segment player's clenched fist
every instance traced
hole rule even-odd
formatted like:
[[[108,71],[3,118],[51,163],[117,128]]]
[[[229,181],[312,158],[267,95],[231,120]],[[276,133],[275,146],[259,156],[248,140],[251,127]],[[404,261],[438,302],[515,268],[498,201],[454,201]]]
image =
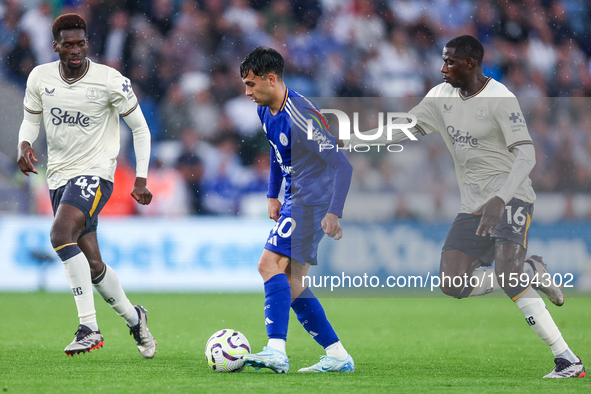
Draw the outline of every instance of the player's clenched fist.
[[[268,208],[269,218],[273,219],[276,223],[280,217],[281,203],[278,199],[272,198],[268,198]]]
[[[326,234],[330,237],[336,239],[334,240],[339,240],[342,236],[342,229],[338,221],[338,217],[331,213],[327,213],[321,223],[322,228]]]
[[[146,178],[136,178],[135,185],[134,183],[134,188],[131,194],[134,199],[139,203],[143,205],[148,205],[151,201],[153,196],[149,189],[146,186],[147,181]]]

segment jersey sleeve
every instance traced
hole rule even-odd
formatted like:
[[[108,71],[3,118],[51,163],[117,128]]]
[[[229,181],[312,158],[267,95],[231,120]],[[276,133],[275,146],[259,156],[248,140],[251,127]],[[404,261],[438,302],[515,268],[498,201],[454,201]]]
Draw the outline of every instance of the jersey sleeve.
[[[24,102],[24,110],[32,114],[41,114],[43,109],[42,106],[42,102],[38,87],[38,72],[36,67],[29,75],[26,86]]]
[[[110,95],[111,103],[117,110],[120,115],[124,117],[128,115],[138,107],[138,100],[132,88],[131,81],[118,72],[114,70],[110,85]]]
[[[532,140],[527,127],[523,113],[518,102],[517,98],[513,96],[514,97],[505,97],[497,99],[498,101],[494,114],[495,121],[501,129],[506,142],[507,149],[511,150],[517,146],[527,144],[532,144]]]
[[[278,198],[283,178],[282,172],[278,162],[277,163],[275,151],[272,146],[270,149],[270,171],[267,198]]]
[[[438,132],[441,128],[441,119],[436,109],[437,107],[437,99],[435,90],[438,87],[431,89],[418,105],[411,109],[409,112],[417,117],[417,124],[414,128],[422,135],[432,134]]]

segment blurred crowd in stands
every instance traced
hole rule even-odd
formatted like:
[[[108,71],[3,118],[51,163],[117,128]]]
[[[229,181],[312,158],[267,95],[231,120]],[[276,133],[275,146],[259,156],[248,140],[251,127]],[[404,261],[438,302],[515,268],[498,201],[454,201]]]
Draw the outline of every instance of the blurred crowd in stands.
[[[484,74],[505,83],[522,101],[537,152],[537,165],[531,175],[537,192],[588,193],[591,189],[591,40],[591,4],[586,0],[207,0],[0,0],[0,77],[24,89],[27,76],[34,66],[58,59],[52,48],[51,24],[57,16],[68,11],[83,14],[89,25],[90,59],[114,67],[130,78],[153,135],[153,155],[149,185],[156,195],[153,205],[139,208],[128,196],[134,175],[133,152],[130,133],[124,133],[114,193],[104,213],[172,215],[201,214],[242,214],[245,198],[255,192],[265,205],[270,150],[253,104],[245,95],[238,67],[245,55],[258,45],[275,47],[286,59],[285,80],[287,86],[308,97],[420,97],[441,81],[441,50],[446,41],[460,34],[473,34],[485,44]],[[356,172],[352,191],[390,191],[401,195],[409,191],[437,196],[458,193],[453,163],[440,138],[430,137],[412,148],[413,155],[352,156]],[[36,187],[29,212],[49,212],[47,193],[42,187]],[[1,130],[3,134],[19,130]],[[422,181],[416,182],[418,170]]]

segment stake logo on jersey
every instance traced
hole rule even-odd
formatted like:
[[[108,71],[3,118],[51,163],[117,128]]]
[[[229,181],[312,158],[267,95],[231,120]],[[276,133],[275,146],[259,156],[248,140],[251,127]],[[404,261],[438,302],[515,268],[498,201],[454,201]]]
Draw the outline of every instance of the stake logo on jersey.
[[[88,116],[86,116],[80,112],[78,112],[74,115],[68,112],[56,107],[51,109],[50,112],[53,117],[52,122],[55,126],[59,126],[63,123],[69,126],[74,126],[78,125],[84,127],[89,126],[90,120]]]
[[[468,145],[473,148],[477,148],[479,147],[478,143],[478,139],[471,136],[469,132],[464,133],[460,130],[456,130],[453,126],[449,125],[451,126],[447,126],[447,131],[451,138],[453,144],[461,144]]]

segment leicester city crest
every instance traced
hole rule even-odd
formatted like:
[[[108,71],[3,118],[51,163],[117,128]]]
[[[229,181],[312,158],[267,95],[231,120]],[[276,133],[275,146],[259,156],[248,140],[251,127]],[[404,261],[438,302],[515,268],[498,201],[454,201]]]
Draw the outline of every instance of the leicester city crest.
[[[98,99],[98,89],[93,87],[89,87],[87,90],[86,97],[90,100],[94,100]]]
[[[280,138],[280,143],[284,146],[288,146],[289,142],[287,137],[285,133],[280,133],[279,140]]]

